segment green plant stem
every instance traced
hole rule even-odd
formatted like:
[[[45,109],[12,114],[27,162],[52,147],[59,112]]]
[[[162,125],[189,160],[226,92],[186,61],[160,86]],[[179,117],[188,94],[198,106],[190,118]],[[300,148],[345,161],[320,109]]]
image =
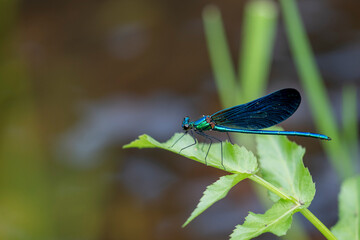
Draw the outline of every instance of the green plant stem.
[[[300,207],[301,203],[296,199],[291,196],[289,196],[270,183],[266,181],[266,180],[255,174],[249,177],[249,180],[250,179],[261,185],[278,196],[283,199],[292,201],[293,202]],[[326,226],[314,215],[306,208],[299,209],[299,210],[317,229],[329,240],[336,240],[336,238]]]
[[[290,196],[289,196],[282,192],[277,188],[273,185],[262,178],[255,174],[253,175],[252,175],[248,178],[250,179],[265,187],[266,188],[277,195],[281,198],[287,200],[294,201],[292,202],[297,203],[296,199],[295,199]]]
[[[331,106],[321,75],[316,65],[315,58],[306,35],[295,0],[280,0],[280,4],[282,8],[285,22],[286,30],[298,73],[299,73],[301,82],[309,100],[309,105],[318,129],[323,133],[325,133],[333,139],[331,142],[323,142],[323,145],[334,167],[341,178],[343,179],[354,174],[354,169],[352,165],[350,156],[343,145]]]
[[[276,30],[277,12],[278,14],[277,8],[274,2],[265,0],[256,0],[254,1],[249,1],[245,8],[245,13],[242,37],[242,44],[240,52],[239,71],[240,94],[237,93],[238,98],[235,104],[237,104],[250,101],[263,95],[267,84],[268,74],[271,63],[271,55],[274,44],[274,38]]]
[[[325,225],[312,213],[306,208],[302,209],[300,211],[315,227],[329,240],[337,240],[337,239]]]
[[[226,40],[226,36],[221,17],[220,10],[216,6],[210,5],[205,7],[203,11],[203,19],[205,30],[205,34],[206,38],[212,67],[221,102],[226,107],[231,107],[235,101],[236,91],[236,75],[234,66],[231,57],[230,51]]]
[[[343,119],[342,124],[343,122],[343,138],[346,143],[348,150],[351,154],[352,160],[352,165],[358,167],[359,167],[356,161],[358,158],[358,149],[357,147],[359,143],[358,136],[357,112],[357,99],[356,86],[349,85],[343,88],[343,104],[342,108],[343,112],[342,115]]]

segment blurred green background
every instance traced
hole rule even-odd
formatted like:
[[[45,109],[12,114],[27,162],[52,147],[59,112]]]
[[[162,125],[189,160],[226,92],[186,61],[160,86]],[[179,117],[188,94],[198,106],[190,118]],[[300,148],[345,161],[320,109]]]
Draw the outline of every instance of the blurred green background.
[[[315,57],[311,59],[317,64],[302,67],[301,62],[307,50],[295,50],[299,46],[303,48],[300,35],[291,35],[291,6],[286,6],[286,1],[270,2],[271,20],[262,26],[274,30],[263,37],[251,34],[254,29],[250,1],[134,1],[56,0],[0,1],[0,133],[0,239],[122,239],[227,239],[236,224],[242,223],[248,211],[264,212],[262,199],[249,182],[243,183],[225,199],[208,210],[185,229],[180,228],[195,206],[206,186],[216,180],[224,172],[209,168],[164,151],[154,150],[122,150],[122,146],[144,132],[163,142],[180,129],[182,118],[187,115],[195,118],[215,112],[225,106],[249,100],[282,88],[293,87],[302,92],[303,102],[292,118],[280,125],[287,130],[312,131],[327,134],[335,139],[330,148],[318,140],[302,138],[290,138],[306,148],[305,163],[312,174],[317,187],[317,194],[309,209],[330,228],[337,222],[337,197],[340,181],[358,172],[358,111],[356,90],[360,82],[360,2],[347,0],[296,1]],[[300,216],[298,239],[323,239],[320,233]],[[252,58],[251,45],[255,51],[260,44],[268,44],[268,50],[259,51],[262,59]],[[324,107],[313,107],[323,99],[332,112],[329,118]],[[311,69],[318,65],[323,79],[318,88],[316,71]],[[238,95],[233,89],[235,80],[240,84]],[[271,235],[264,235],[261,239],[278,239]],[[249,136],[240,136],[239,141],[246,141]],[[252,89],[257,78],[260,82]]]

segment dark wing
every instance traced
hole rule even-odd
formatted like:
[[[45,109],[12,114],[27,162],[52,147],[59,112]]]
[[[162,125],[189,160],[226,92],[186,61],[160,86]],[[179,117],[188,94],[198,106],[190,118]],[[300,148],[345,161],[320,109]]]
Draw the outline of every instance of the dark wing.
[[[297,90],[288,88],[290,89],[283,89],[270,94],[255,100],[248,103],[225,109],[217,112],[211,115],[212,121],[217,125],[242,129],[261,129],[270,127],[279,123],[290,117],[297,109],[301,101],[301,96]]]

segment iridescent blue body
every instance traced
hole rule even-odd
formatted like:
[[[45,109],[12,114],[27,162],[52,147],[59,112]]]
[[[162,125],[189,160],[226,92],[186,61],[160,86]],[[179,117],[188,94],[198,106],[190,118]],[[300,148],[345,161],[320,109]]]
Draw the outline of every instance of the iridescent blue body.
[[[309,137],[327,140],[332,140],[328,136],[316,133],[291,131],[283,131],[261,130],[273,126],[283,121],[292,115],[297,109],[301,101],[301,97],[297,90],[293,89],[283,89],[248,103],[225,109],[217,112],[212,115],[206,115],[195,121],[190,121],[190,117],[185,117],[182,123],[182,128],[186,131],[193,129],[196,132],[200,132],[212,130],[222,132],[232,132],[252,134],[283,135]]]
[[[211,116],[207,115],[195,121],[189,121],[188,117],[184,118],[183,125],[183,126],[187,125],[196,131],[205,131],[212,130],[222,132],[231,132],[251,134],[277,135],[296,136],[309,137],[321,139],[326,140],[331,140],[331,138],[327,136],[322,134],[306,132],[290,131],[280,131],[264,130],[244,129],[240,129],[222,126],[219,126],[212,122]]]
[[[193,136],[192,131],[210,140],[210,145],[205,158],[205,162],[213,139],[220,141],[219,139],[209,136],[204,133],[206,131],[231,132],[252,134],[280,135],[310,137],[325,140],[332,140],[328,136],[316,133],[291,131],[284,131],[262,130],[263,129],[273,126],[289,118],[297,109],[301,101],[301,97],[298,91],[294,89],[289,88],[280,90],[250,102],[244,104],[221,110],[211,115],[206,115],[195,121],[190,121],[190,117],[185,117],[182,123],[182,127],[185,131],[185,134],[189,132]],[[182,149],[182,150],[196,144],[196,139],[193,144]],[[181,138],[180,138],[172,145],[174,146]]]

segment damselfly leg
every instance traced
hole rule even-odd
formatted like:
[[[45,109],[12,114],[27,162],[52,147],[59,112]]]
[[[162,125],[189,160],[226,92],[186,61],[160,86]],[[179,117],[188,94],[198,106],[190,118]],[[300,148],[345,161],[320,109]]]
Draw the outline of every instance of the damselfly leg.
[[[233,145],[233,143],[228,132],[226,132],[228,138],[230,143]]]
[[[194,141],[195,142],[187,146],[182,148],[179,152],[180,155],[181,151],[183,151],[183,150],[188,148],[197,144],[197,140],[194,136],[192,131],[190,130],[189,132]]]
[[[169,148],[171,148],[175,146],[179,141],[180,140],[189,132],[185,131],[187,132],[183,132],[185,133],[173,143]]]
[[[213,142],[213,139],[219,142],[220,143],[221,153],[221,164],[225,171],[226,169],[223,164],[223,152],[222,141],[219,139],[213,136],[208,135],[201,131],[196,131],[194,132],[201,136],[209,140],[210,142],[209,147],[206,154],[205,159],[205,163],[207,166],[207,160],[206,160],[208,155]]]
[[[179,141],[180,140],[187,134],[189,133],[193,139],[194,141],[195,142],[187,146],[182,148],[179,152],[179,154],[185,149],[195,145],[197,144],[197,141],[193,134],[194,133],[190,130],[188,131],[187,131],[179,138],[168,148],[170,148],[174,147]]]

